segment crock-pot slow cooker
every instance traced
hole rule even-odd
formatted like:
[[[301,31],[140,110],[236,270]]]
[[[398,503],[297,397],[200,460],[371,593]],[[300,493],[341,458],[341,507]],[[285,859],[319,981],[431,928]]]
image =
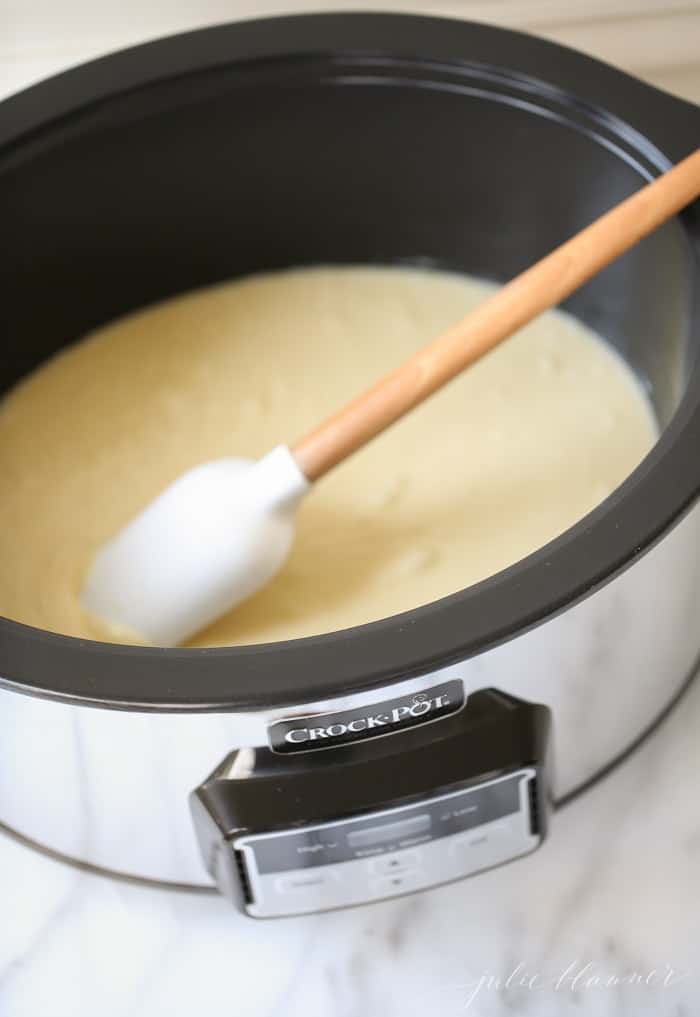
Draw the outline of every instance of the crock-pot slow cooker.
[[[637,470],[598,508],[554,542],[483,583],[413,611],[346,631],[282,643],[217,649],[169,649],[117,646],[71,638],[0,619],[0,821],[37,845],[105,871],[166,884],[222,888],[252,915],[290,914],[394,895],[481,870],[537,847],[545,832],[548,800],[585,783],[633,740],[686,682],[700,653],[700,272],[698,207],[673,220],[579,291],[565,306],[613,343],[647,386],[662,428],[661,439]],[[254,271],[314,263],[416,263],[504,281],[699,145],[700,110],[587,57],[525,35],[467,23],[403,15],[331,14],[279,18],[215,27],[143,45],[65,73],[0,103],[0,220],[3,228],[1,385],[5,390],[52,353],[117,315],[182,291]]]

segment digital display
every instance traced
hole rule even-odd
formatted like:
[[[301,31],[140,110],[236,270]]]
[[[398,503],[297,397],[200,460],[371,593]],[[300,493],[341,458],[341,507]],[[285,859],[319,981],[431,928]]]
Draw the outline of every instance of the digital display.
[[[462,791],[433,796],[422,802],[406,807],[398,807],[381,814],[370,814],[289,831],[244,838],[254,849],[256,867],[261,874],[285,872],[354,861],[363,856],[393,851],[420,841],[432,841],[451,836],[516,813],[521,809],[519,787],[523,776],[517,774],[470,787]]]
[[[383,825],[359,830],[348,833],[348,843],[351,848],[358,849],[373,847],[419,835],[425,833],[430,829],[431,819],[429,814],[421,814]]]

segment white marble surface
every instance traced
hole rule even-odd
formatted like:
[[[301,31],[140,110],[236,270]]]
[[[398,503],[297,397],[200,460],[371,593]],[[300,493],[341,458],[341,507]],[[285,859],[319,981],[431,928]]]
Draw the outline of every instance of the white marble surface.
[[[486,1017],[506,1014],[689,1017],[700,1012],[700,809],[696,787],[700,764],[700,683],[657,737],[609,781],[556,818],[546,847],[531,857],[469,881],[384,904],[308,918],[258,923],[237,915],[224,900],[143,889],[73,871],[0,837],[0,1016],[7,1017],[174,1017],[209,1012],[232,1017],[258,1017],[284,1011],[287,1017],[384,1017],[471,1013]],[[697,2],[669,7],[658,0],[594,0],[583,10],[562,0],[373,4],[362,2],[346,6],[441,10],[528,28],[603,55],[690,97],[700,98],[700,73],[694,36],[700,14]],[[0,89],[3,93],[92,55],[148,37],[212,21],[286,6],[272,1],[261,4],[201,0],[197,3],[103,3],[0,0]]]
[[[422,1017],[429,1014],[504,1017],[509,1014],[552,1015],[690,1017],[700,1012],[700,810],[696,788],[700,764],[700,683],[667,724],[637,756],[600,787],[554,818],[550,839],[536,854],[471,880],[386,903],[306,918],[259,922],[237,915],[224,900],[127,886],[73,871],[0,837],[0,1013],[6,1017],[174,1017],[209,1012],[234,1017],[263,1017],[282,1012],[288,1017]]]

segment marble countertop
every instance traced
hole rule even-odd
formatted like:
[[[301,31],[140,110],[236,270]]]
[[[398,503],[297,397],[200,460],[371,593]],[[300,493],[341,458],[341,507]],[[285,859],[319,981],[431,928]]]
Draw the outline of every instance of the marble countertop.
[[[466,881],[394,901],[312,917],[256,922],[238,915],[223,898],[146,889],[75,871],[0,836],[0,1014],[4,1017],[175,1017],[207,1012],[232,1017],[264,1017],[284,1011],[286,1017],[412,1017],[472,1013],[484,1017],[512,1014],[552,1015],[689,1017],[700,1012],[700,815],[696,785],[700,767],[700,681],[660,731],[625,766],[587,796],[554,817],[549,841],[533,856]],[[475,17],[536,30],[614,60],[689,98],[700,99],[700,6],[694,2],[669,8],[656,0],[625,0],[586,4],[587,15],[563,1],[505,0],[464,3],[355,3],[342,6],[423,9]],[[258,10],[269,12],[284,4],[165,3],[88,5],[82,0],[55,3],[0,0],[0,91],[4,94],[71,63],[143,38]]]
[[[73,871],[0,836],[0,1013],[6,1017],[176,1017],[205,1012],[235,1017],[264,1017],[283,1012],[289,1017],[417,1017],[471,1013],[480,1017],[585,1015],[589,1017],[690,1017],[700,1011],[700,815],[696,786],[700,765],[700,682],[642,750],[603,784],[553,818],[550,838],[536,854],[469,880],[388,902],[303,918],[257,921],[238,915],[224,899],[140,888]]]

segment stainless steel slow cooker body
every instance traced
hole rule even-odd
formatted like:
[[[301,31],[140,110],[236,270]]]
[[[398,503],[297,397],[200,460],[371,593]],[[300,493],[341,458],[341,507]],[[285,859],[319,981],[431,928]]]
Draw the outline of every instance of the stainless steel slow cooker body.
[[[700,110],[589,58],[534,38],[481,25],[399,15],[340,14],[269,19],[207,29],[134,48],[60,75],[0,104],[0,215],[6,240],[2,266],[3,359],[0,380],[5,389],[58,349],[111,317],[178,292],[253,271],[304,263],[403,262],[443,266],[505,280],[696,146],[700,137]],[[0,741],[0,821],[48,847],[108,869],[166,881],[207,883],[190,823],[186,796],[234,747],[266,745],[269,724],[292,717],[364,707],[456,679],[468,693],[489,686],[551,706],[557,741],[557,790],[561,793],[583,780],[631,740],[685,681],[700,651],[700,419],[699,213],[691,208],[575,294],[566,307],[608,337],[647,385],[663,428],[661,440],[637,471],[597,509],[556,541],[484,583],[406,614],[331,635],[254,647],[184,650],[119,647],[60,636],[0,620],[3,737]]]

